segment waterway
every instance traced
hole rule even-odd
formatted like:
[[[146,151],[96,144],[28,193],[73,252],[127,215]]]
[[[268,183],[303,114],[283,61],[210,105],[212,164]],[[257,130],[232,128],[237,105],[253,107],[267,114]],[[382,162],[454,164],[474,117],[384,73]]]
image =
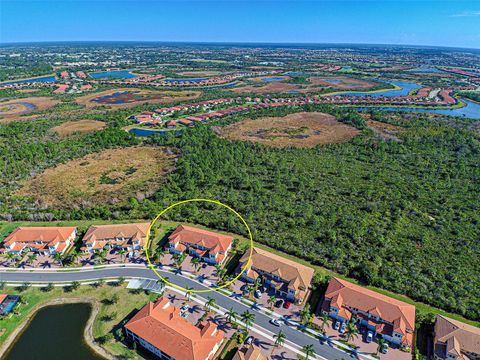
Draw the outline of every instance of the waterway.
[[[390,80],[385,82],[398,86],[401,89],[392,90],[388,90],[376,92],[367,92],[369,91],[362,92],[358,91],[337,93],[338,96],[371,96],[378,97],[383,96],[387,97],[406,96],[413,90],[421,88],[422,86],[417,84],[408,82]],[[380,79],[376,81],[381,81]]]
[[[33,78],[29,79],[17,80],[6,82],[4,82],[0,83],[0,85],[20,84],[25,83],[44,82],[55,82],[56,80],[55,76],[47,76],[43,77]]]
[[[102,358],[91,350],[84,340],[84,329],[90,315],[91,309],[90,304],[68,304],[51,306],[40,309],[26,329],[20,336],[11,349],[6,355],[5,360],[48,360],[57,359],[80,360],[101,360]]]
[[[134,78],[137,76],[126,70],[115,70],[117,71],[113,71],[95,72],[89,73],[90,77],[94,78],[95,79],[110,78],[125,79]]]

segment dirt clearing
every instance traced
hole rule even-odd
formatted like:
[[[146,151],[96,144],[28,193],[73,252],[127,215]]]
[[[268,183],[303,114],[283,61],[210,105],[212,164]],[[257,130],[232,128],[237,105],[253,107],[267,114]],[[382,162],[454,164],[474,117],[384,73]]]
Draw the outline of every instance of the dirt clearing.
[[[33,197],[41,207],[50,207],[70,209],[90,207],[96,205],[121,203],[132,197],[142,198],[156,191],[162,184],[165,175],[174,169],[174,161],[176,156],[169,149],[157,147],[142,146],[120,149],[111,149],[77,159],[47,170],[35,177],[25,182],[16,195]]]
[[[339,122],[332,115],[316,112],[302,112],[288,115],[284,117],[269,117],[257,119],[249,119],[236,123],[230,125],[219,130],[222,137],[232,140],[240,140],[256,142],[266,145],[279,148],[289,147],[306,148],[311,148],[317,145],[335,143],[347,141],[361,132],[358,129]]]
[[[49,108],[57,104],[59,101],[53,99],[48,97],[29,97],[16,100],[11,100],[4,102],[0,102],[0,123],[5,123],[21,119],[21,116],[31,113],[35,111],[41,111]]]
[[[71,121],[63,123],[50,129],[50,133],[54,133],[62,137],[67,137],[77,133],[87,133],[100,130],[106,127],[106,125],[104,122],[93,120],[80,120],[78,121]]]

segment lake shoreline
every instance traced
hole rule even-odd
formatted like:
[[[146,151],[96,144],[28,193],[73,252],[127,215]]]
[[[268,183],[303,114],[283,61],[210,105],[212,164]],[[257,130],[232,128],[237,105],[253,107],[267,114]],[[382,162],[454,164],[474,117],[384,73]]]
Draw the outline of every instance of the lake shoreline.
[[[90,314],[84,329],[84,340],[90,348],[93,351],[98,355],[108,360],[115,360],[116,358],[109,352],[95,342],[93,334],[93,324],[100,310],[100,305],[98,299],[87,297],[82,297],[78,298],[57,298],[38,305],[33,308],[31,312],[21,324],[11,333],[0,347],[0,359],[7,354],[15,344],[22,334],[28,327],[35,316],[40,310],[46,307],[69,304],[78,304],[80,303],[89,304],[91,308]]]

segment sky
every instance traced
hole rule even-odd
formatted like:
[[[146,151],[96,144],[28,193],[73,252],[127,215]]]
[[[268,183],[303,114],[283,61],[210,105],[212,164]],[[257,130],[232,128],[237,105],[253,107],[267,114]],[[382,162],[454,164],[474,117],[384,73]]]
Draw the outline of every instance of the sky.
[[[425,45],[480,48],[480,0],[422,0],[371,0],[261,1],[236,1],[232,0],[214,1],[193,1],[125,0],[79,1],[70,0],[46,1],[0,0],[0,43],[22,42],[69,41],[149,41],[299,43],[351,43]]]

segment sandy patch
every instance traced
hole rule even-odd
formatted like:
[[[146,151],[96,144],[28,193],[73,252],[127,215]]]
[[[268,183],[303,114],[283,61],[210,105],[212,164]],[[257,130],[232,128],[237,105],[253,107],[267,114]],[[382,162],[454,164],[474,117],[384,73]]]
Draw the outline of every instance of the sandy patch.
[[[160,187],[166,174],[174,169],[174,163],[175,155],[165,148],[143,146],[120,149],[110,149],[68,162],[46,170],[37,176],[25,182],[16,195],[33,197],[39,205],[58,208],[81,208],[95,205],[121,203],[132,197],[150,194]]]
[[[257,119],[248,119],[219,129],[219,132],[222,137],[233,140],[240,140],[256,142],[266,145],[279,148],[288,147],[311,148],[317,145],[335,143],[347,141],[361,132],[358,129],[339,122],[332,115],[316,112],[302,112],[288,115],[284,117],[268,117]]]
[[[29,97],[26,98],[11,100],[4,102],[0,102],[0,123],[4,123],[20,119],[22,115],[28,114],[37,111],[41,111],[49,108],[53,106],[59,102],[59,101],[53,99],[48,97]]]
[[[80,120],[78,121],[71,121],[63,123],[50,129],[50,132],[58,135],[61,137],[66,137],[72,135],[76,133],[86,133],[95,131],[100,130],[106,127],[106,125],[104,122],[93,120]]]

